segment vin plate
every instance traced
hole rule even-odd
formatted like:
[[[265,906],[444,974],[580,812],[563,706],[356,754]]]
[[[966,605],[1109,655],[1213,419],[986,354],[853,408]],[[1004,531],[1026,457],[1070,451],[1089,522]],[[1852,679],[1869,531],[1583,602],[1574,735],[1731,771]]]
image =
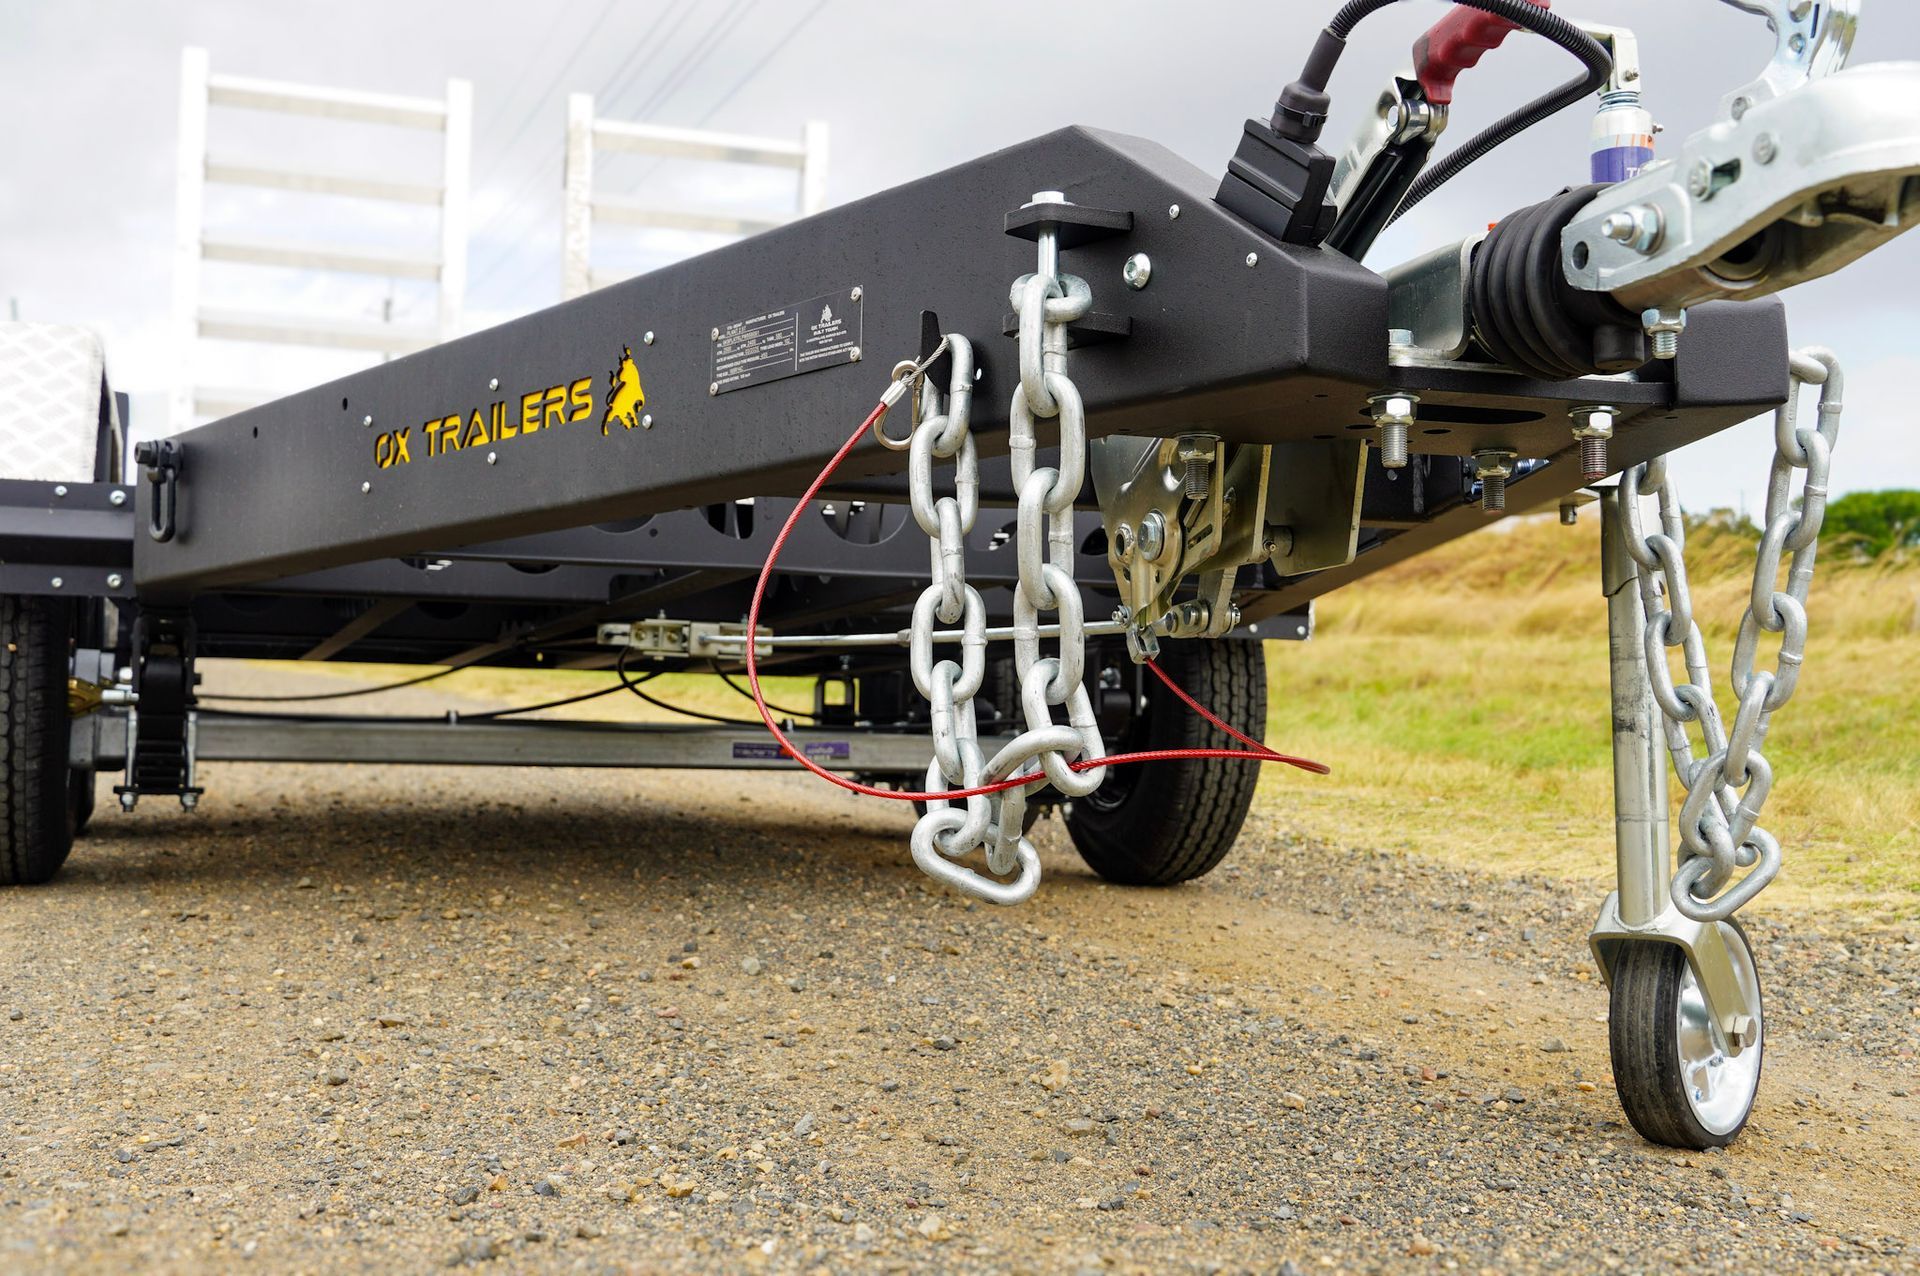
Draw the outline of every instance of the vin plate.
[[[792,304],[718,327],[712,339],[712,384],[717,394],[859,361],[863,314],[860,288],[855,287]]]

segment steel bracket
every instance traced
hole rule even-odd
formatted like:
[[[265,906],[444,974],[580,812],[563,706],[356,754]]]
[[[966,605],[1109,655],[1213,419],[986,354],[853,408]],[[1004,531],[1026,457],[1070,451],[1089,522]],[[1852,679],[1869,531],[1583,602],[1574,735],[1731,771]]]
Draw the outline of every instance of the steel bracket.
[[[1676,945],[1684,951],[1712,1015],[1726,1039],[1729,1054],[1738,1055],[1745,1047],[1745,1038],[1735,1029],[1744,1016],[1750,1023],[1759,1021],[1761,1007],[1749,1001],[1734,970],[1727,945],[1741,941],[1729,937],[1731,922],[1693,922],[1670,905],[1645,926],[1629,926],[1620,919],[1618,892],[1611,892],[1603,903],[1588,942],[1606,982],[1611,986],[1615,964],[1624,944],[1631,942],[1656,942]]]

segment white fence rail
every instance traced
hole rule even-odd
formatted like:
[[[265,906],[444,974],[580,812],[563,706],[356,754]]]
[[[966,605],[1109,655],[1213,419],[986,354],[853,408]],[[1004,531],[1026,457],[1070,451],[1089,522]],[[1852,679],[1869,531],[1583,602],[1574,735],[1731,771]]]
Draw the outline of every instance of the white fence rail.
[[[593,95],[578,93],[569,96],[566,137],[562,291],[570,299],[616,280],[617,276],[595,271],[592,264],[593,229],[596,223],[741,236],[752,235],[825,208],[828,128],[824,122],[808,121],[797,141],[671,127],[595,118]],[[772,216],[711,207],[677,208],[661,207],[644,198],[595,194],[595,154],[613,152],[641,153],[665,159],[738,164],[790,170],[797,176],[793,213]]]
[[[392,356],[420,349],[457,335],[465,302],[473,94],[468,80],[449,79],[445,99],[426,99],[213,74],[205,48],[183,49],[180,99],[173,307],[178,354],[168,428],[182,431],[205,417],[224,415],[275,397],[273,390],[199,386],[195,377],[201,341],[218,340],[357,350]],[[372,174],[340,173],[219,158],[209,153],[209,113],[212,106],[430,131],[444,135],[438,181],[424,182]],[[208,231],[204,222],[208,183],[436,206],[439,210],[439,250],[433,255],[388,253],[356,246],[292,243]],[[437,317],[430,327],[409,328],[337,317],[235,313],[205,306],[202,295],[202,265],[213,262],[431,281],[437,285]]]

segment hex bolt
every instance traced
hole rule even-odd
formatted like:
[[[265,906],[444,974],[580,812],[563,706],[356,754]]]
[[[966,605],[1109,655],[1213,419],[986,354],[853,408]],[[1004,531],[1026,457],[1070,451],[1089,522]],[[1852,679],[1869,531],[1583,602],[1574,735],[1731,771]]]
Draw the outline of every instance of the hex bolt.
[[[110,493],[109,498],[110,504],[116,507],[123,506],[126,502],[127,498],[127,494],[124,490],[116,489]]]
[[[1650,308],[1642,312],[1643,328],[1651,339],[1651,351],[1654,358],[1660,360],[1673,360],[1677,355],[1679,336],[1687,328],[1687,312],[1681,308]]]
[[[1710,199],[1714,192],[1713,184],[1714,168],[1709,161],[1703,159],[1698,161],[1689,169],[1687,181],[1689,193],[1698,199],[1705,200]]]
[[[1486,449],[1475,452],[1472,457],[1475,476],[1482,485],[1481,508],[1488,516],[1505,513],[1507,483],[1512,474],[1516,455],[1513,451],[1501,449]]]
[[[1573,424],[1572,435],[1580,447],[1582,477],[1588,480],[1597,480],[1611,472],[1608,456],[1608,443],[1613,436],[1617,409],[1604,405],[1576,406],[1568,411]]]
[[[1415,422],[1415,414],[1419,399],[1414,395],[1396,392],[1374,395],[1369,401],[1374,421],[1379,430],[1380,463],[1386,469],[1401,469],[1408,464],[1408,445],[1410,428]]]
[[[1149,512],[1142,520],[1138,532],[1138,547],[1141,557],[1148,561],[1157,561],[1166,548],[1166,529],[1164,516],[1157,510]]]
[[[1123,280],[1130,289],[1137,291],[1146,288],[1152,276],[1152,262],[1146,253],[1133,253],[1124,263],[1122,272]]]
[[[1757,1037],[1755,1020],[1752,1015],[1742,1014],[1733,1017],[1728,1027],[1727,1035],[1731,1043],[1742,1049],[1750,1048],[1755,1042]]]
[[[1578,505],[1571,501],[1561,502],[1559,509],[1559,525],[1570,527],[1579,525]]]
[[[1610,214],[1601,222],[1600,231],[1605,238],[1624,244],[1642,254],[1651,253],[1660,242],[1664,225],[1663,217],[1658,207],[1653,205],[1638,205]]]

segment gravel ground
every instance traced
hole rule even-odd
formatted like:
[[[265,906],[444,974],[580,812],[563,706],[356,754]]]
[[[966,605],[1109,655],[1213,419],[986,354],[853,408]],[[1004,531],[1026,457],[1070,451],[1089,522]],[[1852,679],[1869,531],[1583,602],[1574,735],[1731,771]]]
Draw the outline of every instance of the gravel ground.
[[[1626,1127],[1610,1088],[1603,990],[1584,948],[1590,890],[1469,876],[1412,860],[1305,843],[1287,829],[1280,777],[1225,868],[1189,887],[1152,893],[1104,886],[1082,869],[1054,820],[1040,828],[1048,877],[1033,904],[1003,912],[932,888],[907,857],[908,814],[797,778],[440,769],[208,766],[209,797],[191,818],[154,801],[131,817],[105,811],[56,884],[0,898],[0,1270],[184,1270],[252,1262],[265,1270],[562,1270],[1509,1271],[1535,1269],[1920,1271],[1919,936],[1896,929],[1858,936],[1833,918],[1757,914],[1753,928],[1770,994],[1768,1073],[1753,1124],[1731,1151],[1695,1156],[1647,1146]]]

